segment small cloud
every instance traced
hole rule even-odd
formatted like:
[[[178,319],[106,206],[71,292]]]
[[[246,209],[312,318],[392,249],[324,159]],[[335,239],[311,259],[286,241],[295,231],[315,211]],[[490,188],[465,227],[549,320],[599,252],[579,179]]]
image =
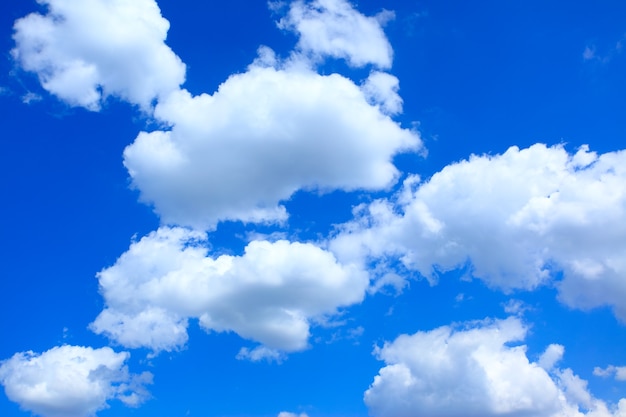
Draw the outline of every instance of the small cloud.
[[[298,414],[284,411],[282,412],[280,412],[277,417],[308,417],[308,415],[306,413],[302,413]]]
[[[564,346],[557,344],[551,344],[540,357],[538,363],[539,366],[548,372],[554,369],[555,365],[562,359],[564,352]]]
[[[523,301],[515,299],[511,299],[507,302],[502,304],[504,309],[505,313],[519,316],[523,314],[530,309]]]
[[[278,231],[270,233],[265,233],[254,231],[248,231],[245,235],[245,239],[247,243],[254,241],[264,241],[275,242],[281,240],[286,240],[288,236],[285,232],[278,232]]]
[[[455,301],[458,303],[463,301],[465,297],[463,293],[459,293],[455,298]]]
[[[355,339],[363,335],[364,331],[364,327],[360,326],[348,330],[348,338],[353,339]]]
[[[587,45],[584,50],[582,56],[585,61],[596,61],[605,64],[610,62],[614,58],[622,52],[624,46],[624,42],[626,42],[626,33],[611,47],[603,54],[598,53],[596,45]]]
[[[333,333],[328,341],[326,341],[326,344],[330,344],[343,340],[353,341],[353,345],[360,345],[359,338],[363,335],[364,331],[364,327],[358,325],[358,327],[347,329],[344,333],[341,329]]]
[[[29,104],[41,101],[43,99],[41,95],[31,92],[27,92],[29,93],[24,94],[21,99],[24,104]]]
[[[236,357],[236,359],[241,360],[249,360],[253,362],[258,362],[263,360],[267,360],[269,362],[275,362],[279,364],[284,360],[285,356],[280,352],[274,349],[268,348],[264,346],[258,346],[258,347],[251,349],[244,347],[241,348]]]
[[[395,17],[392,11],[384,10],[375,16],[369,17],[358,12],[349,1],[342,0],[334,0],[321,2],[293,2],[285,16],[279,20],[277,24],[280,29],[289,30],[298,34],[299,38],[297,50],[314,61],[329,57],[346,60],[351,67],[361,67],[371,64],[379,68],[390,68],[393,60],[393,50],[382,28],[383,25]],[[283,2],[270,2],[270,9],[275,12],[283,8]]]
[[[610,365],[605,368],[595,367],[592,373],[596,376],[603,377],[603,378],[612,377],[619,381],[626,381],[626,366],[616,367],[618,366]]]
[[[392,287],[394,295],[400,295],[403,291],[409,284],[407,279],[397,274],[392,272],[388,272],[381,277],[375,280],[368,290],[369,294],[374,294],[379,293],[388,294],[387,289]]]
[[[590,47],[588,45],[585,49],[583,53],[583,59],[587,61],[595,58],[595,48],[594,46]]]

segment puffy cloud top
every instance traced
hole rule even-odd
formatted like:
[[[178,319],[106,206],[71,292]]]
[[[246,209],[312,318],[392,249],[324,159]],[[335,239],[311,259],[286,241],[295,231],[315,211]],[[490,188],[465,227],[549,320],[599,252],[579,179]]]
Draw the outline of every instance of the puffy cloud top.
[[[147,393],[143,385],[151,382],[152,374],[131,375],[124,364],[130,355],[126,352],[117,353],[107,347],[96,349],[86,347],[63,345],[39,354],[30,351],[16,354],[11,358],[0,363],[0,382],[4,387],[8,398],[17,403],[24,409],[45,417],[71,417],[93,416],[96,411],[106,408],[109,400],[117,399],[131,406],[137,406],[146,399]]]
[[[179,88],[185,78],[185,65],[164,42],[169,28],[169,22],[161,16],[159,8],[154,0],[36,0],[49,10],[45,15],[34,13],[16,21],[14,37],[16,46],[11,53],[25,70],[35,72],[46,90],[73,106],[80,106],[93,110],[99,110],[103,98],[112,95],[140,106],[145,110],[149,109],[153,100]]]

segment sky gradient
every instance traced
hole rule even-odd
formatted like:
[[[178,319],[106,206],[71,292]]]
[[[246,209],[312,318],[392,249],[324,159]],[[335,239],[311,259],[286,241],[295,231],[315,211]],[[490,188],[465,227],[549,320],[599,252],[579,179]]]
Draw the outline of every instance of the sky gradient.
[[[208,2],[137,0],[37,0],[1,5],[0,107],[4,116],[1,159],[3,206],[0,227],[4,240],[0,286],[0,415],[8,417],[171,416],[276,417],[364,416],[381,417],[457,416],[626,417],[626,17],[626,5],[616,0],[593,4],[529,1],[434,2],[317,0]]]

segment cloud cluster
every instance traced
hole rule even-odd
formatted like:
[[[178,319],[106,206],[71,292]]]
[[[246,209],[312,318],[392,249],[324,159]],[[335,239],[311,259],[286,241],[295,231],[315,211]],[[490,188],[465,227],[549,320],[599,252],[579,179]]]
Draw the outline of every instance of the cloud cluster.
[[[143,201],[153,205],[164,223],[211,230],[221,220],[240,220],[248,222],[273,222],[286,220],[287,214],[280,203],[299,189],[379,190],[390,186],[400,175],[390,160],[399,152],[419,150],[421,142],[416,132],[402,128],[388,116],[402,112],[402,101],[398,95],[398,79],[389,74],[375,70],[362,86],[339,74],[319,75],[314,68],[325,56],[341,58],[356,66],[374,65],[381,69],[391,67],[392,49],[381,27],[390,12],[374,17],[365,17],[344,0],[294,1],[279,24],[281,28],[296,32],[300,39],[293,55],[284,62],[280,61],[268,47],[260,47],[260,57],[243,73],[230,76],[215,93],[194,96],[180,87],[185,78],[185,65],[165,43],[169,22],[163,18],[155,0],[122,1],[88,0],[76,3],[66,0],[37,0],[48,9],[45,14],[33,13],[15,22],[13,56],[21,67],[38,75],[42,86],[68,104],[98,110],[106,96],[115,96],[151,111],[156,104],[154,116],[168,129],[149,133],[143,131],[124,152],[124,163]]]
[[[279,27],[296,32],[300,39],[294,53],[283,61],[268,47],[260,47],[259,56],[244,73],[232,75],[212,94],[193,96],[181,87],[185,77],[185,65],[165,43],[169,25],[153,0],[124,1],[87,0],[77,4],[64,0],[38,0],[46,9],[44,14],[33,13],[15,22],[13,57],[23,69],[37,73],[43,88],[71,105],[97,111],[109,95],[140,106],[164,126],[162,131],[143,132],[124,150],[124,164],[142,200],[154,206],[164,224],[209,230],[225,219],[252,222],[283,222],[288,216],[281,202],[299,190],[382,190],[394,184],[400,174],[391,161],[400,152],[420,150],[421,141],[417,132],[403,128],[390,117],[403,111],[397,77],[377,70],[360,84],[339,74],[321,75],[314,68],[325,57],[343,58],[351,65],[390,68],[393,54],[381,25],[393,15],[385,11],[375,17],[365,17],[344,0],[293,2]],[[281,352],[305,349],[312,321],[361,300],[369,283],[367,273],[351,265],[337,263],[332,254],[312,245],[285,242],[252,242],[242,257],[208,257],[204,234],[176,227],[164,227],[132,245],[116,264],[98,274],[107,307],[90,326],[126,347],[148,347],[156,351],[176,349],[186,343],[188,320],[195,317],[206,330],[232,331],[262,344],[254,349],[243,348],[237,357],[252,359],[280,358]]]
[[[527,328],[518,318],[509,318],[505,320],[487,320],[454,327],[447,326],[410,335],[401,335],[394,341],[376,349],[375,355],[386,363],[363,396],[372,416],[399,417],[456,417],[523,416],[534,417],[579,417],[586,416],[605,417],[626,415],[626,399],[622,399],[611,412],[605,403],[592,397],[586,388],[586,383],[568,369],[562,370],[552,368],[563,353],[563,348],[557,345],[550,346],[539,362],[550,367],[546,369],[528,359],[525,346],[518,344],[526,338]]]
[[[315,0],[306,2],[301,0],[291,2],[287,15],[278,22],[278,27],[296,32],[299,37],[297,50],[306,57],[312,58],[314,62],[329,57],[344,59],[353,67],[362,67],[368,64],[373,64],[380,68],[391,68],[393,56],[393,50],[381,26],[394,17],[394,13],[384,10],[374,17],[367,17],[360,13],[348,2],[344,0]],[[279,2],[273,2],[275,8]]]
[[[117,353],[107,347],[96,349],[86,347],[63,345],[39,354],[30,351],[19,353],[0,363],[0,383],[4,386],[7,397],[20,405],[23,409],[45,417],[72,417],[93,416],[97,411],[108,407],[107,401],[118,400],[130,406],[137,406],[146,399],[147,395],[144,385],[152,382],[152,375],[146,372],[140,375],[130,374],[124,364],[130,355],[126,352]]]
[[[23,69],[36,73],[44,89],[73,106],[81,106],[91,110],[98,110],[106,96],[115,96],[142,107],[146,111],[154,100],[178,89],[185,79],[185,65],[164,42],[169,28],[169,22],[161,16],[159,8],[154,0],[136,0],[131,2],[123,0],[82,0],[78,2],[69,0],[36,0],[48,9],[46,14],[33,13],[15,22],[14,29],[15,47],[12,51],[13,56]]]
[[[533,289],[554,278],[554,271],[562,271],[564,278],[558,284],[560,299],[572,307],[583,308],[611,305],[620,319],[626,320],[626,192],[624,186],[626,179],[626,150],[598,155],[584,146],[571,155],[561,146],[548,147],[538,144],[526,149],[511,148],[503,154],[492,156],[473,156],[468,160],[449,165],[423,183],[415,176],[406,180],[403,189],[395,199],[382,199],[356,209],[357,219],[343,227],[330,246],[340,259],[355,261],[399,259],[406,268],[416,271],[434,282],[439,272],[469,266],[471,275],[481,279],[491,286],[505,290],[518,289]]]
[[[307,348],[311,323],[336,313],[338,308],[362,301],[369,282],[368,274],[354,266],[339,264],[331,254],[311,244],[258,241],[250,242],[241,256],[223,255],[215,258],[209,257],[204,234],[180,228],[161,228],[136,242],[112,266],[98,273],[101,291],[107,307],[90,326],[95,332],[105,334],[115,341],[129,348],[148,347],[155,351],[176,349],[186,343],[188,318],[198,318],[201,326],[208,331],[234,331],[242,337],[263,344],[255,349],[241,351],[239,357],[257,360],[263,358],[276,359],[279,352],[291,352]]]
[[[299,35],[295,50],[283,61],[268,47],[260,47],[258,58],[243,72],[231,76],[212,94],[193,95],[182,88],[186,67],[165,43],[169,26],[154,0],[38,0],[48,12],[31,14],[15,22],[13,56],[22,68],[37,74],[43,88],[71,105],[97,111],[109,95],[141,107],[159,122],[162,130],[140,133],[124,152],[124,164],[143,201],[154,206],[164,226],[137,241],[98,277],[105,308],[89,327],[125,347],[169,351],[185,346],[189,322],[196,320],[205,331],[234,332],[257,345],[240,349],[238,359],[280,361],[285,353],[307,349],[312,326],[336,315],[341,308],[361,302],[371,284],[366,267],[373,262],[386,272],[372,288],[405,284],[385,263],[399,259],[404,267],[435,281],[439,272],[469,266],[471,275],[503,290],[533,289],[551,280],[557,270],[564,274],[557,284],[562,301],[577,308],[611,305],[619,318],[626,319],[626,151],[597,155],[586,147],[571,155],[562,147],[512,148],[502,155],[478,156],[450,165],[425,182],[409,176],[398,196],[358,207],[355,220],[342,226],[325,250],[311,243],[252,240],[241,256],[211,255],[206,233],[221,221],[282,222],[289,216],[281,203],[299,190],[387,190],[401,177],[392,158],[402,152],[418,152],[422,145],[418,132],[403,128],[391,118],[402,112],[398,78],[383,71],[392,67],[393,51],[381,27],[394,15],[386,10],[374,17],[363,16],[344,0],[293,1],[278,26]],[[565,347],[551,344],[537,362],[530,361],[522,344],[528,329],[518,318],[470,323],[402,336],[375,351],[385,364],[364,396],[374,417],[457,416],[626,417],[626,399],[612,409],[589,394],[585,382],[568,369],[557,368]],[[19,353],[0,364],[0,379],[9,397],[25,409],[47,417],[92,415],[114,398],[132,406],[145,400],[150,374],[130,375],[124,364],[129,355],[104,348],[61,346],[40,354]],[[320,75],[315,68],[327,58],[345,59],[349,66],[374,68],[367,79],[357,82],[339,74]],[[610,366],[593,373],[622,379],[624,368]],[[505,308],[518,314],[525,306],[511,302]],[[278,417],[299,417],[295,413],[281,412]]]

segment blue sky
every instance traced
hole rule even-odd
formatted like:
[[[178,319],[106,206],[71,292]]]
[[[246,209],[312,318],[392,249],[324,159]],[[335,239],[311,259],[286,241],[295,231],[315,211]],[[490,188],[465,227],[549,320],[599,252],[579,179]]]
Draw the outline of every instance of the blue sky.
[[[330,416],[459,416],[620,417],[626,415],[626,154],[626,4],[615,0],[598,3],[521,1],[439,2],[314,0],[286,2],[208,2],[136,0],[37,0],[0,5],[0,105],[4,116],[1,159],[3,270],[0,285],[0,416],[241,416],[307,417]]]

